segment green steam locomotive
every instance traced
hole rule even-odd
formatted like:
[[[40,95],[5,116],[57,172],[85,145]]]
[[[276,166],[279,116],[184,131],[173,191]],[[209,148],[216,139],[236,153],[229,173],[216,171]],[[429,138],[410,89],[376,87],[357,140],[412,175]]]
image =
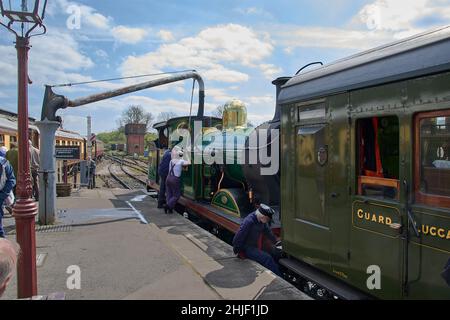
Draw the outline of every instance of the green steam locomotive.
[[[387,299],[450,299],[450,26],[435,30],[355,55],[298,75],[275,80],[277,99],[275,114],[272,120],[256,128],[246,128],[245,111],[238,103],[229,104],[222,119],[210,117],[180,117],[156,124],[159,135],[149,168],[149,187],[158,188],[157,170],[162,148],[175,145],[183,140],[191,142],[191,154],[202,153],[201,163],[193,163],[183,175],[183,196],[179,202],[188,209],[233,232],[237,231],[241,219],[253,209],[256,201],[272,205],[279,214],[275,227],[280,233],[286,258],[279,261],[290,272],[313,282],[341,298],[354,299],[371,297]],[[206,159],[205,154],[214,159],[223,149],[234,150],[233,161],[242,157],[248,161],[221,164]],[[274,164],[262,163],[260,155],[272,155],[279,153],[280,169],[270,174],[260,173]],[[202,123],[201,133],[182,140],[171,134],[182,129],[191,133]],[[258,162],[248,163],[254,149],[251,139],[257,135]]]

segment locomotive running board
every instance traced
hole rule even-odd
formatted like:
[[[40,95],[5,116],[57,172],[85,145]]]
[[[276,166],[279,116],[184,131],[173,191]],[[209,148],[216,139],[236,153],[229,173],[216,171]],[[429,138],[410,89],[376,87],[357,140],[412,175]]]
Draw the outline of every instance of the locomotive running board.
[[[374,298],[358,290],[339,280],[334,278],[322,271],[317,269],[306,263],[296,260],[283,258],[279,260],[280,264],[304,278],[318,284],[321,287],[331,292],[337,296],[342,299],[349,300],[365,300],[372,299]]]

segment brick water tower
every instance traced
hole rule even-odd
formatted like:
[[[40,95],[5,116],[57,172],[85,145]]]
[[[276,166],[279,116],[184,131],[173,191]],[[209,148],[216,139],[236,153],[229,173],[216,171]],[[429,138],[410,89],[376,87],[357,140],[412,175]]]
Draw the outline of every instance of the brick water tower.
[[[133,154],[135,153],[139,155],[144,155],[144,139],[146,132],[146,124],[126,124],[125,129],[127,153],[129,154]]]

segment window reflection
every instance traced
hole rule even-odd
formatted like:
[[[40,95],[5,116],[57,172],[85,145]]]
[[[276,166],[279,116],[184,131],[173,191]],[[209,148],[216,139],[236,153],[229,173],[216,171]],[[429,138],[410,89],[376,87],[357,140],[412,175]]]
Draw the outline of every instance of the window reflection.
[[[450,145],[450,117],[433,117],[420,120],[420,133],[421,169],[420,191],[424,193],[445,196],[450,196],[450,161],[449,157]]]

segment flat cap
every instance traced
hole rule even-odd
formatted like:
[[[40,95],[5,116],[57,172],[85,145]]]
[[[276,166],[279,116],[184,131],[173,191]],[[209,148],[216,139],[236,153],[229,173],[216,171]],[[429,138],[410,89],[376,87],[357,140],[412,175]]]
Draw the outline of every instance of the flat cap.
[[[258,210],[261,214],[266,216],[272,219],[272,217],[275,213],[275,210],[270,207],[269,206],[264,204],[260,204]]]

